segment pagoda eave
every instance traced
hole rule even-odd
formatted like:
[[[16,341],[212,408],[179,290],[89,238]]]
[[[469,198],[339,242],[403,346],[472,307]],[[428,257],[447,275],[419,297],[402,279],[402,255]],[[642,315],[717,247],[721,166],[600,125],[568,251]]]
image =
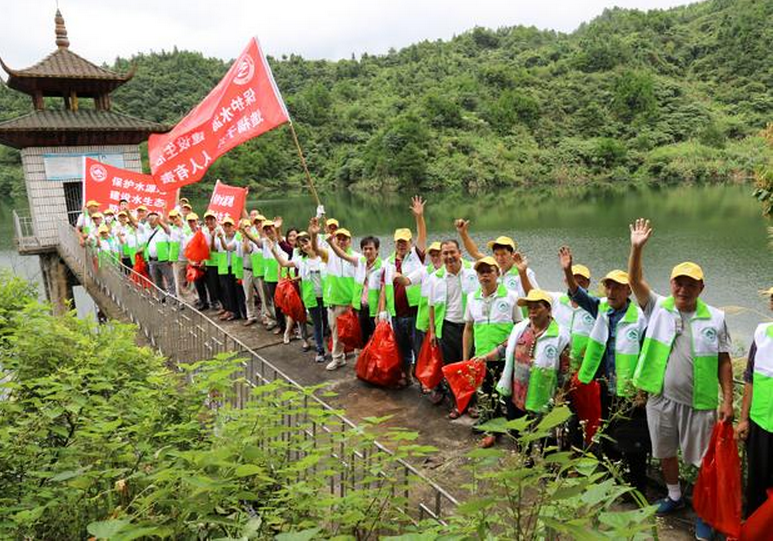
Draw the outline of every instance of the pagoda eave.
[[[147,140],[151,132],[147,131],[103,131],[86,131],[54,130],[45,133],[18,131],[0,131],[0,144],[19,149],[31,147],[82,146],[104,145],[139,144]]]

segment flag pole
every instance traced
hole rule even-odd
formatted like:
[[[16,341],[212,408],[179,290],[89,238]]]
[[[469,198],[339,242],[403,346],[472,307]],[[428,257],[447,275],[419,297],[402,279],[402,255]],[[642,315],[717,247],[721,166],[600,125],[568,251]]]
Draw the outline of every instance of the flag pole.
[[[288,121],[292,136],[305,174],[309,188],[316,202],[317,206],[321,206],[321,202],[317,193],[302,150],[295,130],[292,121]]]

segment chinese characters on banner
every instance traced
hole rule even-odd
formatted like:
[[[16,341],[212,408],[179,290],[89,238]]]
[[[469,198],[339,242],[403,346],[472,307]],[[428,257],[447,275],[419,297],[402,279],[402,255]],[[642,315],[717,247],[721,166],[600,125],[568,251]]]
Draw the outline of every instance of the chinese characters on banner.
[[[101,204],[101,211],[110,208],[117,212],[119,207],[119,201],[126,198],[131,209],[144,204],[149,210],[154,209],[162,213],[168,212],[176,205],[176,189],[165,193],[160,192],[151,176],[104,164],[88,157],[84,157],[83,192],[83,202],[93,199]]]
[[[219,222],[223,220],[227,215],[231,217],[237,227],[239,222],[242,218],[243,211],[246,201],[246,189],[227,185],[218,180],[214,188],[207,210],[215,213]]]
[[[289,115],[257,40],[253,38],[225,76],[209,95],[169,132],[164,134],[152,134],[149,139],[149,152],[151,172],[160,190],[169,191],[200,181],[208,168],[217,158],[244,142],[289,121]]]

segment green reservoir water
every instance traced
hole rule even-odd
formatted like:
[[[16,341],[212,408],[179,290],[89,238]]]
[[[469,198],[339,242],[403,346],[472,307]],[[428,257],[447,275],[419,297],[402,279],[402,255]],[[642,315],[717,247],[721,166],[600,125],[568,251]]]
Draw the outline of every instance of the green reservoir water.
[[[670,269],[679,262],[688,260],[700,263],[706,275],[705,301],[726,310],[737,353],[746,352],[755,324],[772,316],[758,290],[773,286],[773,257],[767,233],[768,222],[760,216],[760,208],[750,195],[751,187],[733,185],[618,191],[583,191],[557,190],[539,194],[510,189],[496,194],[455,196],[427,193],[426,217],[430,241],[456,237],[452,219],[462,217],[470,220],[473,237],[481,245],[500,234],[513,237],[527,256],[542,289],[563,290],[562,274],[557,262],[557,250],[563,244],[571,245],[577,262],[589,265],[595,281],[614,268],[626,269],[628,252],[628,224],[638,216],[652,219],[655,231],[645,254],[645,276],[657,293],[667,294]],[[381,255],[389,254],[393,247],[391,235],[396,227],[415,227],[409,208],[411,194],[376,194],[365,197],[345,193],[321,195],[328,215],[336,218],[354,234],[356,244],[362,236],[372,234],[381,238]],[[268,217],[283,215],[286,227],[304,228],[316,207],[310,196],[249,201],[248,208],[257,208]],[[12,266],[24,276],[40,275],[37,261],[32,258],[21,258],[13,253],[11,209],[0,207],[1,246],[0,265]],[[194,210],[201,215],[205,209],[207,201],[194,201]]]

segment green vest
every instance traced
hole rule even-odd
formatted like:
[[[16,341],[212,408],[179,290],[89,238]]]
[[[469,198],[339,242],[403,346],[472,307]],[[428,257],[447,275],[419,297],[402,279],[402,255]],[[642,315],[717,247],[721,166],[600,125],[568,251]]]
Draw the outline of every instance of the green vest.
[[[567,331],[560,328],[556,321],[552,320],[545,332],[537,338],[534,348],[534,359],[529,371],[529,379],[525,407],[528,411],[540,413],[547,410],[555,394],[558,384],[558,374],[560,367],[560,356],[569,344],[570,339]],[[515,361],[515,346],[523,333],[530,324],[530,320],[525,320],[515,325],[508,341],[505,366],[502,375],[496,388],[500,395],[507,397],[511,396]]]
[[[615,338],[615,370],[616,382],[615,395],[620,396],[633,396],[634,390],[632,380],[638,361],[640,350],[640,341],[646,327],[646,320],[643,313],[633,302],[629,302],[625,315],[617,324]],[[594,325],[588,338],[584,356],[578,374],[579,381],[586,384],[593,380],[607,348],[607,341],[609,337],[609,317],[607,313],[609,305],[603,298],[598,307],[598,313]]]
[[[353,297],[352,301],[355,308],[359,309],[364,288],[367,287],[367,297],[370,317],[376,317],[378,313],[378,305],[381,287],[381,280],[383,272],[377,272],[383,268],[381,257],[379,257],[375,260],[372,267],[368,270],[366,260],[363,255],[359,265],[364,265],[366,269],[366,276],[364,280],[355,280]]]
[[[572,306],[570,298],[565,294],[553,293],[553,316],[561,327],[565,328],[570,334],[571,339],[570,352],[572,367],[574,371],[578,370],[583,360],[588,340],[588,337],[595,323],[595,318],[581,307],[576,307]]]
[[[225,275],[232,273],[240,279],[243,278],[243,258],[237,255],[237,251],[225,252],[217,252],[220,254],[218,258],[218,275]],[[241,235],[237,231],[232,240],[224,239],[228,242],[236,241],[237,245],[241,242]],[[219,246],[220,240],[217,238],[216,243],[220,249],[223,246]]]
[[[467,308],[473,320],[473,327],[475,356],[484,356],[506,341],[515,323],[513,319],[513,311],[517,301],[516,297],[509,295],[504,285],[499,285],[488,303],[486,301],[480,288],[467,299]],[[489,305],[487,314],[485,307]]]
[[[754,363],[752,397],[750,417],[755,423],[768,432],[773,433],[773,323],[764,323],[759,325],[755,331],[754,338],[756,349]]]
[[[723,332],[725,325],[724,312],[707,305],[699,298],[695,315],[691,321],[691,327],[693,343],[693,408],[700,410],[716,409],[718,402],[719,381],[718,376],[719,333]],[[649,320],[644,342],[634,376],[633,382],[635,386],[651,394],[661,394],[668,360],[675,336],[679,315],[676,311],[673,297],[660,297],[657,301]]]
[[[423,265],[415,248],[413,246],[401,263],[401,274],[406,275],[415,271]],[[421,294],[421,288],[420,284],[412,284],[406,288],[406,294],[409,306],[414,307],[419,305]],[[385,282],[387,305],[392,307],[390,313],[394,316],[394,284],[392,279]],[[396,269],[396,253],[393,254],[387,258],[387,262],[392,266],[392,278]]]
[[[327,270],[327,277],[323,289],[323,298],[326,306],[353,306],[355,303],[355,277],[357,268],[347,261],[340,258],[331,251],[328,258]],[[359,258],[361,255],[349,249],[348,254]]]
[[[145,243],[144,250],[144,256],[146,260],[150,261],[150,246],[154,244],[156,251],[156,257],[159,262],[166,262],[170,261],[170,244],[169,237],[160,225],[157,225],[155,229],[150,231],[147,242]]]
[[[442,329],[446,311],[447,292],[445,278],[447,271],[445,265],[432,274],[433,283],[431,287],[430,301],[430,305],[434,307],[435,334],[438,339],[442,338]],[[462,295],[462,313],[465,309],[468,295],[474,293],[479,285],[476,272],[473,270],[472,265],[469,261],[463,260],[460,272]]]

